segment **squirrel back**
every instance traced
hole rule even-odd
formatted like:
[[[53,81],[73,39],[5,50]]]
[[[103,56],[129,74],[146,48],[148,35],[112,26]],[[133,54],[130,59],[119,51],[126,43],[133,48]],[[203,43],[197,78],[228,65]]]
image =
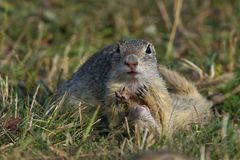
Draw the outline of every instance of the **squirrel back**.
[[[112,67],[111,64],[114,54],[116,54],[115,49],[116,51],[116,44],[112,44],[104,48],[98,52],[96,53],[91,57],[81,66],[79,68],[72,76],[69,80],[65,82],[58,88],[58,93],[63,95],[66,91],[67,93],[67,97],[71,104],[77,104],[81,101],[84,101],[90,104],[97,105],[103,102],[105,93],[106,91],[106,84],[108,80],[109,74]]]

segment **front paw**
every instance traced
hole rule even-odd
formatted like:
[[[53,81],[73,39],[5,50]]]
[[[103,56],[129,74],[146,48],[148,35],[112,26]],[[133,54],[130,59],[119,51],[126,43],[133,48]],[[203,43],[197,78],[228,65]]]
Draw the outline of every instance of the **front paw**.
[[[144,99],[144,97],[148,94],[149,90],[149,89],[146,85],[142,85],[144,86],[139,87],[136,92],[136,94],[135,92],[136,96],[142,99]]]
[[[143,130],[147,128],[149,129],[153,129],[153,131],[157,131],[157,133],[160,133],[161,130],[155,119],[152,115],[151,112],[147,106],[143,105],[136,105],[133,110],[131,110],[128,116],[129,121],[135,123],[138,125],[139,125],[140,129]]]
[[[123,103],[128,103],[130,101],[131,95],[129,91],[124,87],[122,88],[120,88],[120,90],[115,92],[116,102],[117,105]]]

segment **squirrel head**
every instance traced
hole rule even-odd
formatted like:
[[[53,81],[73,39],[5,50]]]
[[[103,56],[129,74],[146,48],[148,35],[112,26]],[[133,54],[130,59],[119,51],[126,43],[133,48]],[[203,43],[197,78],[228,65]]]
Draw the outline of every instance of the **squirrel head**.
[[[154,47],[151,43],[145,40],[125,40],[118,42],[115,48],[116,49],[113,60],[112,61],[112,74],[116,79],[124,82],[135,81],[147,82],[152,78],[156,77],[158,73],[157,67],[157,63],[156,54]]]

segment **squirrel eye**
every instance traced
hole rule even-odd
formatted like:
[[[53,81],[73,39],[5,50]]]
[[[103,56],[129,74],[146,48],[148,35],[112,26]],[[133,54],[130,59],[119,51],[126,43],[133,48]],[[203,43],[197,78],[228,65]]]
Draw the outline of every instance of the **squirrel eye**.
[[[150,44],[148,44],[148,45],[145,52],[148,54],[151,54],[152,52],[152,50]]]

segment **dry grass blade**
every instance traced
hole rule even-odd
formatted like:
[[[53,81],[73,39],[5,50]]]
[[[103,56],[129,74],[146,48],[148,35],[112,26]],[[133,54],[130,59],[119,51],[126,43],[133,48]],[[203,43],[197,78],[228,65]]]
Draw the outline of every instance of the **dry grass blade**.
[[[13,146],[15,144],[13,143],[7,143],[9,144],[3,145],[0,147],[0,151],[3,151],[9,147]]]
[[[30,115],[32,113],[32,109],[33,109],[35,103],[37,103],[36,99],[40,86],[41,85],[38,85],[33,97],[32,103],[31,104],[29,112],[30,110]]]
[[[213,79],[215,76],[215,64],[213,64],[215,63],[211,64],[210,71],[210,79]]]
[[[209,90],[209,87],[213,88],[214,87],[219,86],[217,85],[222,85],[226,83],[234,78],[234,73],[226,73],[222,75],[215,77],[215,68],[214,64],[211,65],[210,72],[210,76],[206,73],[199,67],[192,62],[186,59],[182,58],[181,60],[181,64],[197,73],[199,77],[199,80],[196,82],[195,83],[197,87],[200,91]]]
[[[60,59],[59,55],[55,55],[53,59],[51,71],[50,69],[48,76],[48,82],[50,87],[51,85],[51,90],[53,88],[54,84],[52,84],[53,80],[53,78],[58,69],[58,65],[57,67],[59,61],[59,57]]]
[[[143,150],[146,142],[147,137],[149,132],[147,128],[146,130],[145,128],[144,133],[142,137],[141,146],[140,144],[140,149]]]
[[[156,3],[159,11],[162,16],[163,19],[165,24],[166,28],[169,29],[172,27],[172,23],[169,16],[167,11],[166,6],[162,0],[155,0]]]
[[[221,136],[222,142],[227,136],[227,129],[229,118],[229,114],[224,114],[223,117],[222,121]]]
[[[223,84],[228,82],[228,81],[233,79],[234,77],[234,73],[226,73],[213,79],[211,79],[204,81],[197,82],[196,85],[200,90],[205,90],[203,89],[207,88]]]
[[[204,79],[205,74],[204,74],[203,70],[196,65],[192,62],[184,58],[181,59],[182,65],[183,65],[188,68],[196,72],[196,74],[197,72],[200,78],[200,80]]]
[[[235,29],[233,29],[230,34],[229,43],[229,53],[228,57],[229,61],[228,67],[230,71],[234,71],[235,65],[235,60],[234,60],[235,58],[237,45],[238,39],[237,34]]]
[[[235,89],[230,92],[226,93],[228,94],[223,95],[219,94],[221,95],[215,95],[211,97],[211,101],[212,100],[214,104],[219,104],[223,102],[228,98],[231,96],[235,95],[239,93],[240,93],[240,85],[238,85]]]
[[[184,0],[177,0],[173,1],[176,3],[175,13],[174,15],[175,19],[174,22],[170,36],[170,38],[167,46],[166,57],[169,58],[171,57],[171,53],[173,48],[173,44],[177,30],[179,24],[181,20],[179,19],[181,19],[180,15],[182,7],[183,1]]]
[[[204,144],[202,147],[201,145],[200,152],[200,160],[205,160],[206,155],[205,157],[205,151],[206,149]]]

